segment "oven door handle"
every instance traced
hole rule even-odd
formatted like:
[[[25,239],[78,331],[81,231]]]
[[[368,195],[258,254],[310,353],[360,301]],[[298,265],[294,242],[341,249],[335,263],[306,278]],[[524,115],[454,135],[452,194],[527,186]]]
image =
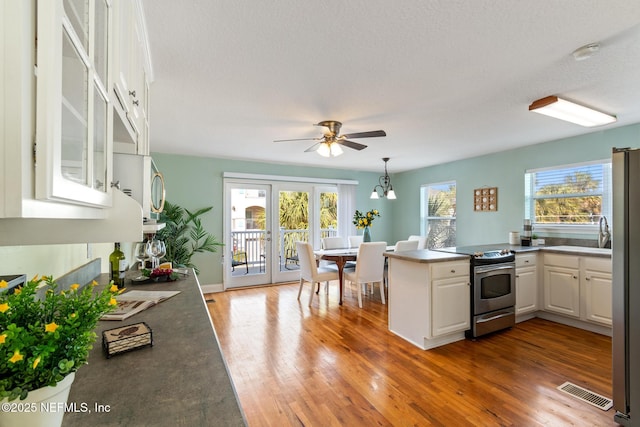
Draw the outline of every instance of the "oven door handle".
[[[493,316],[489,318],[482,318],[477,320],[476,323],[482,323],[491,321],[504,317],[514,314],[514,312],[512,311],[504,311],[499,313],[498,313]]]
[[[492,272],[494,271],[507,270],[511,269],[515,270],[515,266],[512,264],[508,265],[499,266],[493,265],[480,267],[476,267],[475,272],[476,273]]]

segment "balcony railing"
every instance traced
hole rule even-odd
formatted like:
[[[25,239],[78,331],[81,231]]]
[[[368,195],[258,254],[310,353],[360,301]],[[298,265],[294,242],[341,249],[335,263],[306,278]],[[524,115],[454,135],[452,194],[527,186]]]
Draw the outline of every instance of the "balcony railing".
[[[232,232],[232,246],[231,253],[235,254],[242,252],[246,254],[246,259],[249,267],[260,267],[261,269],[265,262],[265,246],[267,234],[265,230],[255,230],[235,231]],[[278,254],[280,261],[280,269],[286,268],[286,262],[288,257],[292,258],[297,256],[295,241],[308,241],[309,234],[309,230],[305,229],[286,229],[280,228],[278,237]],[[328,229],[321,229],[321,238],[337,236],[337,230],[330,228]]]

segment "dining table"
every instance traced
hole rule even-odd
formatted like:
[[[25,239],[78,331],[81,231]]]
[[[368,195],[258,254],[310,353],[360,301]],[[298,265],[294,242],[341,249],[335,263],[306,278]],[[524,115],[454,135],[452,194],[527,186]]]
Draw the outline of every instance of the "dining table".
[[[338,270],[339,280],[339,305],[342,305],[343,301],[343,276],[345,264],[349,261],[355,261],[357,258],[358,248],[345,248],[341,249],[335,249],[319,250],[314,252],[317,260],[322,260],[335,262]]]
[[[344,281],[343,276],[346,263],[350,261],[357,261],[358,247],[351,247],[353,248],[329,249],[313,251],[317,260],[331,261],[336,263],[339,279],[339,305],[343,305],[343,291]],[[393,245],[391,246],[387,246],[387,251],[393,251],[394,247]]]

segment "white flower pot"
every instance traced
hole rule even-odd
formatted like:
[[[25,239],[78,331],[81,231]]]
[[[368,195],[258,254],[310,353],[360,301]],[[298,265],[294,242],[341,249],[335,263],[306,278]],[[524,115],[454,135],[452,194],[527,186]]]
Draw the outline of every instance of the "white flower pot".
[[[45,387],[31,391],[25,400],[18,399],[8,402],[5,397],[0,403],[2,406],[0,410],[0,427],[61,427],[70,388],[75,378],[75,371],[67,376],[54,387]]]

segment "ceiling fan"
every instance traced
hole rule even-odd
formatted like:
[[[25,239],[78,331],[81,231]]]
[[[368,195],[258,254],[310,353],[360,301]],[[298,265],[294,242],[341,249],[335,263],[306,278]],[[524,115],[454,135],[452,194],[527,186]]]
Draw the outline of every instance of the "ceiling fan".
[[[311,152],[316,151],[321,155],[327,157],[334,157],[342,154],[341,145],[356,150],[361,150],[367,147],[366,145],[349,140],[355,138],[380,137],[386,136],[385,130],[380,130],[339,135],[340,130],[342,123],[338,121],[330,120],[325,120],[314,125],[328,128],[323,137],[309,138],[277,140],[273,142],[281,142],[311,140],[320,141],[308,148],[305,152]]]

